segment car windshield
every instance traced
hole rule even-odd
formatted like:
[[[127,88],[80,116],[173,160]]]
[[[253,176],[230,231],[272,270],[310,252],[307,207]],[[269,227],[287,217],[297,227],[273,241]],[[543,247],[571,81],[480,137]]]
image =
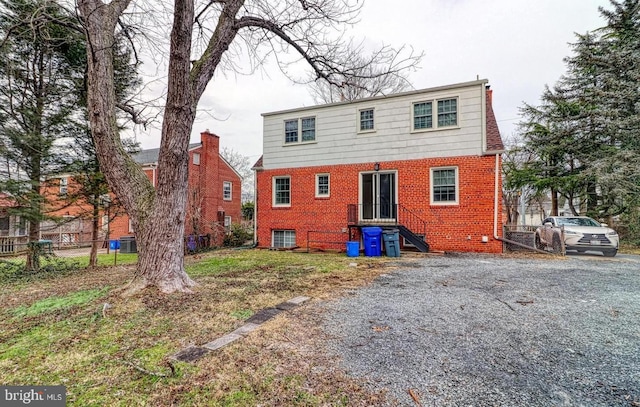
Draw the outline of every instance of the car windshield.
[[[579,226],[596,227],[600,227],[600,224],[594,220],[589,218],[557,218],[557,222],[559,226]]]

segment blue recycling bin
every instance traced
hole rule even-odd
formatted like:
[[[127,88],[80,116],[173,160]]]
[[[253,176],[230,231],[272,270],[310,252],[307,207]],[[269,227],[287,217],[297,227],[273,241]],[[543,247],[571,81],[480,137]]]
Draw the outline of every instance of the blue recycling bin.
[[[347,242],[346,243],[346,253],[348,257],[357,257],[359,256],[359,252],[360,244],[358,241],[349,241]]]
[[[379,227],[363,227],[362,231],[364,243],[364,250],[365,256],[381,256],[381,245],[382,229]]]
[[[399,231],[398,229],[393,229],[389,230],[385,230],[383,233],[383,238],[385,249],[386,256],[391,257],[400,257]]]
[[[120,249],[120,241],[118,240],[110,240],[109,243],[109,249],[112,250],[116,250]]]

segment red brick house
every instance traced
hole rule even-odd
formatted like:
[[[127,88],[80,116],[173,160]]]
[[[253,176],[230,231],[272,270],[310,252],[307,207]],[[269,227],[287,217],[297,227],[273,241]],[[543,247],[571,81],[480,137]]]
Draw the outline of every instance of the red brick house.
[[[492,107],[492,93],[484,79],[470,82],[365,99],[263,114],[263,156],[256,164],[256,239],[259,247],[305,247],[344,250],[346,240],[361,240],[361,228],[367,226],[399,229],[402,243],[423,250],[482,252],[501,252],[502,197],[501,184],[501,154],[504,149]]]
[[[201,142],[189,145],[189,194],[187,204],[185,235],[203,235],[210,234],[212,238],[211,245],[221,245],[226,231],[234,223],[241,223],[241,190],[242,178],[237,172],[219,153],[219,137],[207,130],[201,133]],[[134,155],[134,159],[142,166],[146,174],[155,187],[157,180],[159,149],[148,149]],[[124,215],[113,219],[109,225],[109,234],[111,239],[134,235],[128,216]]]
[[[237,172],[219,153],[219,137],[207,130],[201,134],[201,142],[189,145],[189,194],[186,214],[186,235],[211,235],[211,245],[221,245],[226,232],[232,223],[241,223],[241,177]],[[55,246],[76,245],[88,242],[91,238],[91,206],[81,200],[69,203],[61,199],[64,195],[72,192],[77,186],[72,174],[63,174],[55,178],[49,179],[43,186],[43,194],[47,197],[48,203],[47,214],[69,219],[61,225],[49,220],[41,224],[41,238],[51,240]],[[102,213],[100,223],[101,239],[118,239],[124,236],[135,236],[129,217],[125,214],[114,216],[114,210],[122,213],[122,209],[111,207],[109,211]],[[135,154],[134,158],[141,166],[155,187],[157,179],[159,149],[147,149]],[[9,221],[0,208],[0,227],[9,226]]]

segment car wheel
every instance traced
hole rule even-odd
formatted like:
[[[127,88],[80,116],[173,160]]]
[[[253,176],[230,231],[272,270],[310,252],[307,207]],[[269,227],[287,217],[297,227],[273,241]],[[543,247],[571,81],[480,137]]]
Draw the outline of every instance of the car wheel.
[[[539,250],[543,250],[543,248],[541,242],[540,237],[537,233],[535,236],[534,243],[534,248]]]
[[[552,243],[553,252],[556,254],[562,254],[562,246],[560,238],[558,235],[554,235]]]
[[[612,249],[614,250],[604,251],[603,254],[606,257],[614,257],[617,253],[617,249]]]

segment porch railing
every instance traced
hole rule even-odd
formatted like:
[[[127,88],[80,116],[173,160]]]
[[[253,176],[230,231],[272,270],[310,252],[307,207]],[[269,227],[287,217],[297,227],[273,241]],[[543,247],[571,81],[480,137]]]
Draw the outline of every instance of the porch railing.
[[[10,237],[0,237],[0,255],[12,255],[17,254],[26,250],[26,245],[28,241],[28,236],[12,236]]]
[[[386,205],[381,212],[386,215],[382,218],[376,218],[372,216],[374,208],[369,204],[349,204],[347,208],[347,220],[349,225],[380,224],[401,225],[405,227],[415,234],[425,236],[427,231],[427,222],[411,210],[399,204],[390,205]]]

